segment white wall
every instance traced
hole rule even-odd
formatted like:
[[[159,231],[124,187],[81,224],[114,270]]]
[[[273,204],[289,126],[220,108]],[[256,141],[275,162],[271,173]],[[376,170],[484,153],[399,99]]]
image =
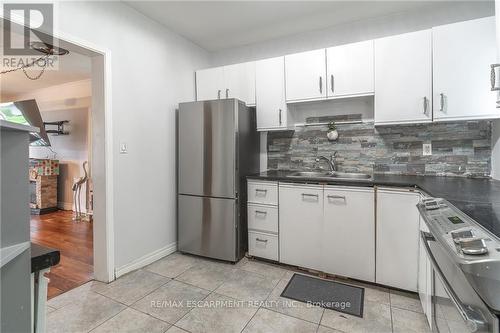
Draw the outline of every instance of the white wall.
[[[354,42],[425,29],[438,25],[482,17],[494,15],[494,3],[489,1],[477,1],[463,2],[447,1],[437,3],[431,7],[425,7],[419,10],[370,19],[362,20],[347,24],[343,24],[324,29],[258,43],[232,49],[223,50],[212,54],[212,66],[224,65],[278,56]]]
[[[194,70],[207,66],[209,62],[209,53],[125,5],[118,2],[59,2],[59,31],[86,41],[111,51],[112,79],[112,112],[113,142],[115,146],[113,172],[115,267],[119,268],[176,242],[176,214],[175,109],[179,102],[194,100]],[[128,154],[119,154],[119,142],[128,143]]]
[[[500,180],[500,120],[495,120],[494,122],[493,120],[492,139],[492,174],[491,174],[494,179]]]

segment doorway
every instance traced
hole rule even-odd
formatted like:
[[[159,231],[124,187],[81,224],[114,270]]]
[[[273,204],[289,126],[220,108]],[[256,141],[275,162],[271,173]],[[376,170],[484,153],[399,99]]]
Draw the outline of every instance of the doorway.
[[[49,137],[53,143],[48,147],[37,147],[30,149],[32,169],[40,171],[34,177],[32,204],[35,203],[31,223],[32,242],[61,250],[61,264],[52,268],[49,287],[49,298],[71,289],[91,279],[107,282],[114,280],[112,234],[112,203],[112,178],[107,176],[112,164],[112,155],[107,153],[111,144],[111,117],[109,80],[110,72],[109,52],[63,36],[55,32],[55,36],[59,46],[69,50],[68,58],[60,57],[57,70],[47,70],[38,80],[30,80],[20,71],[0,76],[1,91],[0,102],[4,103],[30,99],[37,99],[44,122],[53,123],[63,123],[63,133],[53,133]],[[56,197],[47,207],[36,200],[37,177],[41,175],[58,179],[50,184],[39,184],[39,189],[50,189]],[[88,178],[80,189],[80,196],[74,199],[73,186],[77,180],[83,177],[86,171]],[[85,133],[85,149],[81,149],[82,143],[81,133]],[[77,206],[80,206],[80,219],[77,213]],[[82,119],[86,119],[86,130],[83,124]],[[38,69],[33,69],[35,77]],[[85,161],[86,167],[84,172],[83,165]]]

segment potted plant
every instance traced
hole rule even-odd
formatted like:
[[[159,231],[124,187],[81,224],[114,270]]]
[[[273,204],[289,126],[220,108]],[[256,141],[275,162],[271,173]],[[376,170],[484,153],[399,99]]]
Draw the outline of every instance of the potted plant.
[[[333,141],[337,140],[339,135],[337,130],[336,125],[334,121],[332,121],[328,123],[328,126],[327,137],[329,141]]]

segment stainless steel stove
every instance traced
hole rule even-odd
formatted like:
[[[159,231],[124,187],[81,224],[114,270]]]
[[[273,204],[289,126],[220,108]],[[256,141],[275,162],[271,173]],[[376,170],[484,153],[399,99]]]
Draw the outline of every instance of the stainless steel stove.
[[[498,315],[500,311],[500,239],[466,215],[446,200],[437,198],[424,199],[418,206],[420,213],[428,228],[429,232],[421,231],[421,241],[432,267],[430,271],[432,308],[430,314],[433,331],[444,332],[499,332]],[[450,313],[450,307],[455,309],[459,320],[447,318],[442,314]]]

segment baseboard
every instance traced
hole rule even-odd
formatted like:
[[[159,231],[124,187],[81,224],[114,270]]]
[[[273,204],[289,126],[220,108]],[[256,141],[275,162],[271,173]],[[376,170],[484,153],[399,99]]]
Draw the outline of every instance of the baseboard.
[[[177,244],[176,242],[150,253],[140,258],[135,260],[130,263],[115,269],[115,278],[122,276],[130,272],[144,267],[164,257],[173,253],[177,250]]]
[[[58,208],[62,210],[69,211],[73,211],[73,203],[69,202],[58,202],[57,205]],[[85,208],[86,207],[81,207],[82,213],[86,214],[87,212]]]
[[[58,208],[62,210],[64,210],[71,211],[73,207],[72,203],[71,202],[67,203],[69,202],[58,202],[57,205]]]

